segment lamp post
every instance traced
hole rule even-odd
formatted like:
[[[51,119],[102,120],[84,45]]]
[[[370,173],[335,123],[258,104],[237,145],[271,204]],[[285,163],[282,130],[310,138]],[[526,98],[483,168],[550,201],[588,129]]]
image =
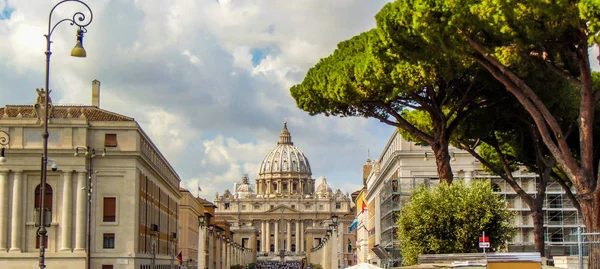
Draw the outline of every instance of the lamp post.
[[[5,146],[7,146],[10,142],[10,136],[7,132],[0,130],[0,144],[1,148],[0,163],[6,163],[5,152]]]
[[[87,194],[86,209],[87,207],[86,232],[87,230],[86,239],[86,268],[89,269],[91,268],[91,218],[92,200],[93,182],[92,180],[94,172],[93,167],[93,160],[96,156],[96,149],[89,147],[76,147],[75,150],[74,156],[77,157],[79,156],[79,149],[86,151],[84,155],[87,160],[87,174],[88,176],[85,189]],[[106,157],[106,148],[102,148],[102,157]]]
[[[198,215],[199,230],[198,233],[198,243],[197,264],[197,269],[204,269],[204,266],[206,258],[205,251],[206,235],[204,235],[205,219],[205,217],[203,213],[200,215]]]
[[[48,145],[48,139],[49,135],[48,131],[49,109],[49,95],[51,91],[49,87],[50,59],[51,53],[51,36],[56,27],[63,22],[70,22],[70,25],[75,25],[79,27],[77,31],[77,43],[71,52],[71,56],[78,57],[86,57],[86,53],[82,43],[84,34],[87,30],[86,27],[93,21],[93,14],[91,9],[85,2],[78,0],[63,0],[55,5],[50,11],[48,19],[48,28],[46,36],[45,34],[47,48],[45,53],[46,57],[45,88],[37,91],[39,95],[44,98],[43,107],[38,111],[43,113],[43,122],[44,130],[42,134],[42,141],[43,150],[41,162],[40,197],[40,225],[37,231],[39,236],[40,248],[39,267],[42,269],[46,268],[45,261],[45,241],[47,233],[44,215],[45,210],[44,203],[48,155],[47,157]],[[79,11],[74,13],[72,18],[65,18],[52,25],[52,16],[53,12],[57,7],[66,2],[76,2],[81,4],[87,8],[90,14],[89,21],[86,20],[86,14]]]

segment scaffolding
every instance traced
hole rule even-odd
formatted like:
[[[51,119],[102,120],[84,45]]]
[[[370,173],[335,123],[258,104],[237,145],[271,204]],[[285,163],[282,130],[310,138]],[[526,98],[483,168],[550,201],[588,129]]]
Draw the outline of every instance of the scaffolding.
[[[402,265],[402,258],[400,246],[400,242],[397,237],[397,228],[396,224],[401,212],[403,206],[407,204],[410,200],[410,196],[414,189],[418,188],[423,185],[429,188],[438,184],[439,180],[436,178],[423,178],[411,177],[403,178],[395,176],[385,181],[379,197],[380,201],[381,227],[381,236],[380,244],[386,251],[389,254],[387,259],[382,262],[390,267],[397,267]]]
[[[545,252],[547,257],[560,256],[577,255],[577,244],[576,237],[571,235],[576,234],[577,228],[583,226],[582,221],[576,209],[560,185],[555,182],[550,182],[547,186],[542,208],[543,214]],[[507,208],[515,212],[514,225],[517,229],[517,234],[513,237],[509,243],[509,251],[535,251],[534,243],[533,224],[532,214],[528,206],[504,180],[500,178],[492,178],[491,181],[494,188],[506,201]],[[539,177],[529,176],[516,177],[517,182],[526,192],[526,193],[535,197],[539,181]]]

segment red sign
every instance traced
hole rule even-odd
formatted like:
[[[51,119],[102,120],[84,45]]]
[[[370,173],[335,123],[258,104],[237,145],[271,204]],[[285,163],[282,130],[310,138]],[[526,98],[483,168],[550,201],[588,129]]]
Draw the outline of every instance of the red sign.
[[[480,236],[479,238],[479,242],[490,242],[489,239],[489,237],[487,236]]]

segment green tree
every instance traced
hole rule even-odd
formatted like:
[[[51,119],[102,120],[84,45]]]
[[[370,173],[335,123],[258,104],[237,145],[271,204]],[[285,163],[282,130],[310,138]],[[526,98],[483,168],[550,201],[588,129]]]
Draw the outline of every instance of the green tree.
[[[290,90],[299,107],[312,115],[319,114],[341,116],[370,117],[404,130],[406,134],[431,147],[435,157],[439,178],[449,184],[453,179],[448,148],[452,132],[471,111],[488,104],[490,99],[483,98],[483,92],[498,86],[490,82],[489,73],[482,70],[474,61],[448,57],[416,62],[405,61],[397,55],[387,53],[388,49],[382,43],[377,31],[373,29],[340,43],[334,53],[310,69],[302,83],[294,86]],[[415,110],[426,115],[424,120],[420,117],[410,117],[410,110]]]
[[[511,224],[513,214],[505,207],[505,202],[499,195],[495,194],[487,180],[474,180],[470,186],[461,181],[457,181],[450,185],[441,184],[431,190],[423,186],[412,193],[410,202],[403,207],[398,223],[398,234],[404,265],[411,265],[416,263],[419,254],[457,253],[473,253],[481,251],[478,245],[478,239],[484,231],[490,237],[491,251],[501,251],[515,231]]]
[[[451,0],[442,1],[411,0],[388,3],[376,17],[380,36],[389,48],[413,61],[446,55],[467,56],[489,71],[522,106],[532,119],[546,148],[575,188],[582,215],[588,231],[600,232],[600,177],[598,169],[600,157],[594,142],[595,111],[600,98],[600,91],[594,89],[588,49],[592,46],[600,44],[600,2],[596,0],[555,1]],[[542,87],[530,84],[520,68],[511,63],[524,61],[535,62],[545,65],[545,71],[563,79],[575,87],[579,98],[575,128],[564,126],[541,96],[554,92],[554,85],[549,83]],[[589,268],[600,268],[600,246],[594,245],[591,249]],[[576,133],[578,146],[569,145],[570,133]],[[417,49],[408,54],[403,48],[409,46]]]

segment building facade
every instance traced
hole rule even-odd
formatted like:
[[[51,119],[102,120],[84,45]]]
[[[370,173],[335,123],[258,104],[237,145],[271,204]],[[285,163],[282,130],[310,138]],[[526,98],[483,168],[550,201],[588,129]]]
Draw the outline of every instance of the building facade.
[[[389,139],[379,158],[373,161],[367,160],[365,167],[371,166],[366,181],[366,194],[367,208],[366,223],[368,234],[357,233],[359,242],[367,242],[368,254],[359,257],[367,256],[365,262],[378,264],[382,266],[401,266],[402,258],[399,242],[396,237],[397,229],[395,224],[403,206],[409,201],[412,191],[422,185],[432,187],[439,184],[435,161],[431,149],[405,140],[396,129]],[[508,251],[534,251],[533,236],[533,222],[528,207],[508,184],[500,178],[490,175],[483,170],[481,164],[467,152],[450,147],[452,169],[457,180],[464,180],[468,183],[472,180],[489,180],[496,191],[506,199],[508,208],[516,213],[512,223],[518,230],[517,234],[509,241]],[[546,242],[546,252],[549,256],[570,254],[576,247],[575,236],[570,236],[581,222],[575,209],[565,196],[565,192],[558,185],[550,184],[547,188],[547,197],[544,203],[545,217],[544,221]],[[536,175],[523,170],[514,172],[515,177],[528,194],[536,194]]]
[[[354,239],[348,228],[353,219],[350,196],[338,190],[334,192],[323,177],[317,187],[308,160],[302,151],[293,144],[290,133],[285,123],[281,132],[276,147],[267,154],[262,163],[254,187],[248,176],[244,176],[240,182],[235,184],[233,193],[227,190],[221,195],[217,194],[215,201],[217,219],[227,221],[233,234],[233,241],[245,248],[251,250],[253,261],[299,261],[305,258],[308,263],[320,264],[324,263],[343,265],[347,264],[351,254],[341,250],[341,246],[345,246],[350,238],[350,244],[354,244]],[[332,222],[332,216],[338,216],[337,241],[335,254],[325,257],[322,251],[310,251],[324,239],[329,226]]]
[[[92,106],[67,106],[55,105],[49,100],[49,122],[48,157],[52,166],[48,171],[45,195],[45,216],[49,225],[45,253],[47,266],[65,268],[85,268],[89,256],[90,268],[149,268],[152,263],[165,267],[173,262],[177,227],[180,178],[134,119],[99,108],[99,94],[100,82],[95,80],[92,84]],[[8,105],[0,109],[0,129],[9,135],[10,140],[5,149],[6,162],[0,165],[0,256],[1,268],[38,268],[38,258],[40,242],[37,238],[38,221],[40,212],[40,167],[41,163],[43,120],[41,107],[46,92],[38,91],[40,95],[35,105]],[[87,198],[91,197],[91,212],[87,210]],[[89,241],[87,232],[88,220],[90,228]]]
[[[180,188],[180,192],[182,195],[179,206],[179,238],[178,240],[179,250],[182,254],[182,265],[189,269],[194,269],[198,268],[198,256],[199,232],[200,226],[198,216],[203,215],[205,210],[199,199],[195,197],[186,189]]]

